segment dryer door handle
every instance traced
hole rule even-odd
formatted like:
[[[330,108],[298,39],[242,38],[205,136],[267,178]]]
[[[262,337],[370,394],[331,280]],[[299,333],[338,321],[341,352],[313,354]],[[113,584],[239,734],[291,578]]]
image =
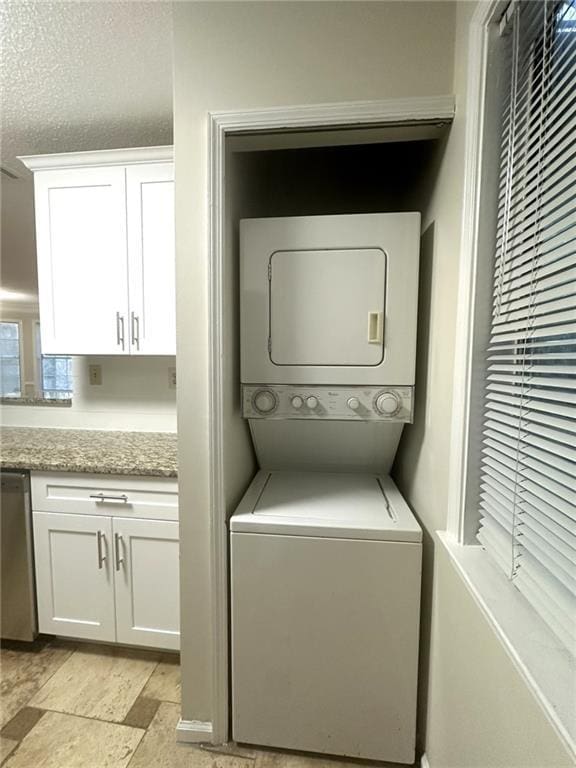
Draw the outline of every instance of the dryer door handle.
[[[368,342],[374,344],[381,344],[383,341],[383,312],[368,312]]]

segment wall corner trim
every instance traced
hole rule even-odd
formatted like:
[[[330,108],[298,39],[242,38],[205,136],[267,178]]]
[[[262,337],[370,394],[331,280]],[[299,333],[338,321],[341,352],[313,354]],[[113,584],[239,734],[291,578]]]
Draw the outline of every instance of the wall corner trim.
[[[425,752],[421,757],[420,762],[420,768],[431,768],[430,763],[426,754]]]
[[[211,742],[212,738],[212,723],[208,722],[192,720],[186,720],[180,719],[176,727],[177,742],[190,743]]]

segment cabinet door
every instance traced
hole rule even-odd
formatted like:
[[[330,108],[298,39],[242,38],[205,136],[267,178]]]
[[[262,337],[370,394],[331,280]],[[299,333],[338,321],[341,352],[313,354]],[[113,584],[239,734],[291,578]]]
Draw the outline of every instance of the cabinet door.
[[[126,170],[128,221],[129,282],[130,290],[130,345],[132,354],[174,355],[176,349],[175,302],[174,188],[173,164],[130,165]]]
[[[177,522],[138,520],[115,518],[113,522],[117,641],[123,643],[169,649],[180,649],[179,617],[179,546]]]
[[[80,515],[34,512],[33,516],[39,628],[40,632],[78,638],[111,641],[115,640],[115,628],[112,547],[112,528],[110,518]]]
[[[41,316],[42,349],[44,353],[81,354],[119,354],[128,352],[128,297],[125,186],[125,170],[118,167],[105,167],[42,171],[35,173],[35,195],[40,308]]]

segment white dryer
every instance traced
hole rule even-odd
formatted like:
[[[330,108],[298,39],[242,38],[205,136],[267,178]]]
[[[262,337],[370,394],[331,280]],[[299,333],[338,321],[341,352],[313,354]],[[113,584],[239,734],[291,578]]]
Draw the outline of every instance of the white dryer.
[[[420,214],[416,212],[311,216],[244,220],[240,222],[241,352],[242,413],[249,422],[257,458],[262,469],[389,472],[404,425],[413,419],[420,224]]]
[[[236,741],[276,747],[406,763],[414,762],[421,564],[421,530],[390,477],[378,475],[260,470],[231,520],[232,697],[233,736]]]

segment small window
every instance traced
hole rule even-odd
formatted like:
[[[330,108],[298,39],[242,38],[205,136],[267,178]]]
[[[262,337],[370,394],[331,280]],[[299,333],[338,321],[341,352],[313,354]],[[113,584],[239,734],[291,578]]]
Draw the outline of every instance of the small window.
[[[477,539],[503,572],[571,653],[576,646],[576,532],[575,451],[576,409],[576,171],[573,133],[576,119],[576,103],[571,95],[576,71],[576,46],[572,40],[576,0],[549,3],[514,3],[502,40],[507,52],[508,85],[503,106],[499,193],[492,279],[488,291],[493,295],[489,341],[474,375],[484,378],[484,409],[479,434],[481,457],[474,476],[481,518]]]
[[[55,356],[41,355],[40,325],[38,323],[36,329],[36,345],[38,360],[39,380],[40,393],[43,398],[58,399],[63,399],[67,400],[72,398],[73,385],[72,374],[72,359],[68,356]]]
[[[0,373],[1,391],[0,396],[5,397],[21,397],[21,387],[20,324],[17,322],[0,322]]]
[[[44,398],[61,399],[71,399],[72,393],[71,357],[59,357],[46,356],[41,356],[42,378],[42,393]]]

